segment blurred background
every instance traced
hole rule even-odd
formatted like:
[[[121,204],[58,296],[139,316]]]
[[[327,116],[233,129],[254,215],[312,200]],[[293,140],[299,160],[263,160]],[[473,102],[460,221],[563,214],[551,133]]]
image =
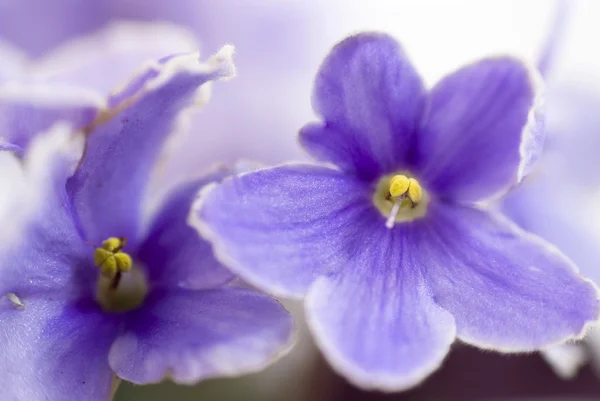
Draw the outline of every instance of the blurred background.
[[[201,0],[0,0],[0,55],[17,54],[23,64],[15,65],[16,71],[52,59],[53,54],[89,37],[105,34],[102,46],[113,46],[105,32],[118,21],[131,20],[152,23],[175,23],[185,28],[186,40],[161,43],[160,49],[173,49],[166,54],[189,50],[196,43],[206,58],[225,44],[235,44],[238,76],[233,80],[215,85],[211,101],[194,115],[184,134],[173,144],[155,180],[156,191],[160,192],[177,180],[176,171],[181,168],[204,170],[214,162],[232,162],[242,158],[269,164],[307,158],[296,144],[296,134],[301,126],[314,118],[310,104],[312,81],[320,62],[331,46],[351,33],[364,30],[384,31],[396,35],[429,85],[433,85],[440,77],[467,62],[492,54],[515,54],[537,64],[544,56],[550,36],[554,51],[548,70],[548,86],[576,88],[589,102],[568,104],[576,119],[585,108],[586,129],[600,130],[600,123],[594,122],[600,97],[599,1],[495,0]],[[304,325],[301,305],[285,303],[286,307],[296,315],[300,331],[299,344],[293,351],[263,372],[243,377],[208,381],[193,387],[176,386],[170,383],[139,387],[124,383],[117,393],[116,400],[215,400],[306,401],[311,400],[600,400],[600,382],[591,366],[584,366],[572,380],[561,380],[538,354],[503,356],[457,344],[441,369],[418,387],[405,393],[390,395],[363,392],[353,388],[331,370],[315,348]],[[150,34],[139,38],[132,48],[154,48],[160,37]],[[93,41],[83,42],[91,55],[100,50]],[[108,66],[95,65],[102,74],[109,74]]]

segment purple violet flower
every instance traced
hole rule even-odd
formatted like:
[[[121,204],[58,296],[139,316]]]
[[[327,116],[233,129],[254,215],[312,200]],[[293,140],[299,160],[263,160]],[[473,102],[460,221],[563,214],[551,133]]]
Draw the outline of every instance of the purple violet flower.
[[[0,342],[2,346],[0,369],[1,398],[13,400],[108,400],[114,376],[139,384],[158,382],[165,377],[187,384],[209,377],[234,375],[262,368],[290,342],[291,318],[275,300],[255,292],[226,285],[234,276],[214,259],[211,248],[187,223],[189,208],[199,188],[230,173],[220,169],[200,178],[195,178],[171,192],[148,222],[143,220],[142,211],[146,186],[166,138],[178,128],[184,110],[204,100],[206,82],[234,75],[229,52],[227,48],[205,64],[199,64],[197,54],[173,56],[143,72],[111,98],[120,100],[111,108],[99,110],[96,119],[77,135],[65,124],[54,125],[48,134],[34,136],[23,152],[24,175],[35,185],[21,191],[24,208],[15,207],[9,216],[3,216],[0,251]]]
[[[300,132],[300,143],[317,159],[334,165],[289,164],[240,175],[206,187],[194,209],[197,229],[214,244],[217,258],[250,283],[277,296],[304,298],[308,322],[318,344],[333,367],[359,387],[392,391],[405,389],[418,383],[441,364],[455,338],[478,347],[506,352],[532,351],[582,334],[587,324],[599,316],[596,286],[579,276],[574,265],[553,247],[484,207],[482,202],[504,191],[529,168],[541,135],[534,74],[519,61],[508,57],[490,58],[471,64],[444,78],[429,93],[396,41],[382,34],[360,34],[344,40],[333,49],[320,68],[314,88],[314,107],[324,122],[306,125]]]

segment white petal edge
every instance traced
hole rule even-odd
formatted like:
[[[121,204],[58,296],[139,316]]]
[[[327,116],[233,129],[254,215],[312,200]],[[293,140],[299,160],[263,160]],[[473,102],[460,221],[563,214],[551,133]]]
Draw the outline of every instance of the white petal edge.
[[[539,71],[529,63],[525,63],[528,69],[534,94],[533,104],[529,112],[527,122],[523,129],[522,134],[521,146],[519,150],[521,158],[517,174],[517,182],[521,182],[524,178],[534,170],[536,162],[540,159],[543,151],[546,134],[545,129],[545,114],[546,94],[545,85]]]
[[[0,227],[0,249],[5,249],[20,241],[22,231],[28,224],[30,220],[39,218],[38,214],[50,193],[54,190],[56,176],[64,176],[65,180],[75,169],[82,155],[85,139],[83,135],[75,134],[67,123],[57,123],[46,132],[38,135],[34,138],[23,160],[18,161],[18,168],[16,170],[13,162],[7,162],[11,169],[7,174],[14,175],[16,181],[13,186],[2,186],[2,191],[6,191],[0,196],[0,213],[3,223]],[[7,151],[0,153],[0,160],[9,160],[12,156],[16,161],[16,156]]]

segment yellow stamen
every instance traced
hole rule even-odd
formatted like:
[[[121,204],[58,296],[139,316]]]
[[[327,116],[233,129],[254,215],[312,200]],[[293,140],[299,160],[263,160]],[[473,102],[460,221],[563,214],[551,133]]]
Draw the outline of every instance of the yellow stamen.
[[[393,228],[396,224],[408,222],[424,217],[427,211],[429,200],[429,195],[416,178],[412,178],[411,174],[399,171],[396,173],[387,175],[380,178],[375,187],[372,200],[374,205],[386,219],[385,222],[386,227]]]
[[[416,204],[420,202],[422,198],[422,189],[419,183],[416,179],[410,177],[409,181],[408,194],[408,198],[414,203],[412,204]]]
[[[419,183],[416,179],[408,177],[404,175],[396,175],[390,180],[389,191],[390,196],[396,200],[402,200],[408,198],[406,203],[412,203],[413,206],[420,202],[422,198],[422,189]],[[402,207],[406,204],[402,203]]]
[[[110,237],[102,242],[102,248],[111,252],[115,252],[119,250],[123,247],[125,246],[126,241],[124,238]]]
[[[112,237],[102,242],[102,247],[96,248],[94,252],[94,264],[101,269],[101,274],[108,278],[114,278],[118,273],[129,272],[131,269],[133,264],[130,255],[121,251],[126,243],[126,238],[121,238]]]
[[[114,256],[118,270],[122,272],[129,272],[131,269],[133,263],[131,257],[127,253],[121,252],[117,252]]]
[[[390,187],[389,191],[391,196],[395,198],[404,195],[409,189],[410,182],[409,178],[404,175],[395,175],[390,181]]]

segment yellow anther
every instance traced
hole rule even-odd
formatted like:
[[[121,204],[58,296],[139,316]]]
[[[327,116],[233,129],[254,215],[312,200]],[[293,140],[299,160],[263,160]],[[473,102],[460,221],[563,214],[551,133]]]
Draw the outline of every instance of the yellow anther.
[[[113,256],[116,262],[117,267],[119,271],[124,272],[128,272],[131,270],[132,266],[132,260],[130,256],[126,253],[122,252],[118,252]]]
[[[392,197],[399,197],[405,194],[409,188],[410,181],[409,178],[404,175],[395,175],[390,181],[390,185],[389,192]]]
[[[376,184],[372,199],[374,205],[381,213],[385,218],[385,226],[391,229],[397,224],[412,221],[420,218],[426,215],[429,202],[429,197],[427,192],[415,178],[408,178],[412,175],[399,171],[398,172],[381,177]]]
[[[125,239],[114,237],[110,237],[102,242],[102,248],[111,252],[115,252],[121,249],[125,244]]]
[[[408,196],[411,201],[415,204],[419,203],[421,201],[422,197],[422,189],[419,183],[416,179],[410,177],[409,181]]]
[[[132,267],[132,258],[126,253],[121,251],[126,242],[124,238],[111,237],[102,242],[102,247],[96,248],[94,252],[94,264],[101,269],[101,274],[106,277],[113,278],[120,272],[129,272]]]
[[[419,203],[422,198],[422,189],[419,183],[416,179],[408,177],[404,175],[396,175],[390,180],[389,189],[389,193],[391,197],[396,199],[408,197],[409,202],[412,202],[413,205]]]

